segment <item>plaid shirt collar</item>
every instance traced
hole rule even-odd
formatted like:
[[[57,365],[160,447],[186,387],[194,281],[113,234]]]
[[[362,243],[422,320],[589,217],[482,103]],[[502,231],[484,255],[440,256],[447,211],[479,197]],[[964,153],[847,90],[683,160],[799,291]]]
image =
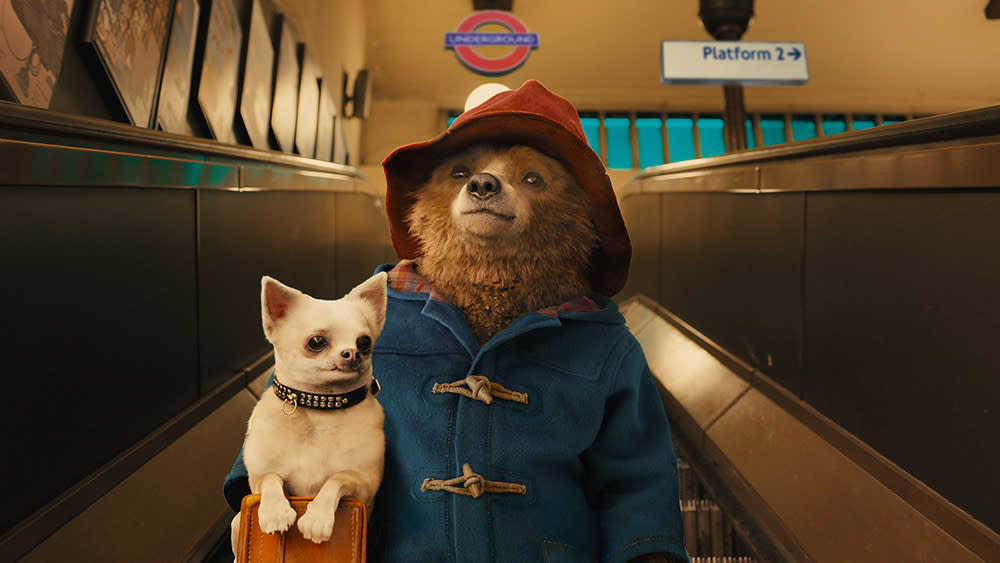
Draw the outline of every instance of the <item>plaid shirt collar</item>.
[[[429,282],[419,274],[418,269],[419,264],[413,260],[401,260],[393,269],[388,272],[388,287],[396,292],[413,293],[427,293],[430,299],[447,303],[447,300],[432,287]],[[581,295],[561,304],[540,309],[537,313],[548,316],[557,317],[561,314],[568,314],[600,311],[602,307],[587,296]]]

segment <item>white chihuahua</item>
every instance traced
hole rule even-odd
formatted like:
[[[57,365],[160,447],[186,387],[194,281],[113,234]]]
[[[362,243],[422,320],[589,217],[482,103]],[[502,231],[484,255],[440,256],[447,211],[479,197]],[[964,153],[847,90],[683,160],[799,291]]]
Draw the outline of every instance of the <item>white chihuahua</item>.
[[[355,496],[369,508],[382,479],[385,444],[383,428],[384,412],[375,398],[379,386],[372,373],[372,348],[384,325],[387,292],[386,274],[380,273],[365,281],[340,300],[317,300],[266,276],[262,278],[262,318],[265,335],[274,347],[275,358],[274,381],[252,412],[244,444],[243,454],[251,491],[261,495],[258,518],[262,531],[273,534],[288,531],[297,515],[284,495],[315,497],[297,523],[303,537],[319,544],[331,538],[337,506],[343,496]],[[233,547],[236,554],[239,513],[232,523]]]

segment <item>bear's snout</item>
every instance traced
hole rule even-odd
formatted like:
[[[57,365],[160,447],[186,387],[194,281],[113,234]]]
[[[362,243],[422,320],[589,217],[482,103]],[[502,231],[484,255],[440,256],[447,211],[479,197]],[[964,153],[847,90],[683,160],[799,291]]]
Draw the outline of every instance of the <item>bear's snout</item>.
[[[488,200],[500,192],[501,184],[498,178],[491,174],[487,173],[476,173],[470,179],[466,188],[470,196],[483,201]]]

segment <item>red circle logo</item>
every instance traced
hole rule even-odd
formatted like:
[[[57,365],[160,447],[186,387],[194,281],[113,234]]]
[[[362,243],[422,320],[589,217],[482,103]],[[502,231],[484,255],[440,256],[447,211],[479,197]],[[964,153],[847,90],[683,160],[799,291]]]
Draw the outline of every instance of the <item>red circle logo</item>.
[[[510,13],[501,11],[481,11],[473,14],[463,20],[455,32],[445,34],[445,47],[454,49],[459,60],[469,69],[482,74],[493,76],[509,73],[521,66],[530,54],[531,50],[538,47],[538,34],[528,32],[524,24]],[[489,58],[476,53],[475,46],[501,45],[514,47],[510,53],[498,58]],[[498,24],[508,29],[507,33],[477,32],[479,28],[488,24]]]

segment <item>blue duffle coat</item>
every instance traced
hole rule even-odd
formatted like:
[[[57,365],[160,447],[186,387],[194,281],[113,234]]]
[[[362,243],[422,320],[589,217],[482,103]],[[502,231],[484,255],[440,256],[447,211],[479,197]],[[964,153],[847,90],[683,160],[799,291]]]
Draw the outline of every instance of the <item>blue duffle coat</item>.
[[[677,465],[661,401],[640,347],[613,302],[595,293],[577,303],[523,315],[481,347],[460,311],[436,295],[419,277],[403,282],[391,274],[385,327],[374,350],[374,373],[383,387],[378,399],[385,410],[386,471],[371,514],[368,533],[369,562],[551,562],[624,561],[644,553],[665,551],[686,560],[679,506]],[[248,487],[240,458],[225,482],[226,499],[235,510]],[[483,382],[494,391],[484,401]]]

